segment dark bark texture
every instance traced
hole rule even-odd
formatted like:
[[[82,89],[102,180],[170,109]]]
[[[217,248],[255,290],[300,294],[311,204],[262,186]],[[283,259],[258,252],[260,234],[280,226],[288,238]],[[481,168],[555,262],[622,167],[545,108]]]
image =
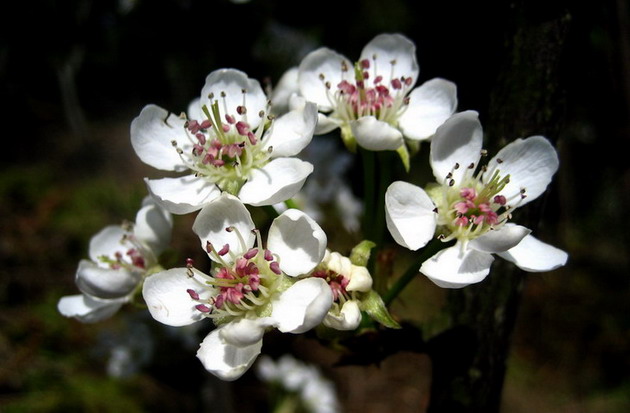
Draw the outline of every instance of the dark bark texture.
[[[450,315],[451,328],[428,343],[428,350],[433,363],[432,389],[429,412],[476,412],[491,413],[499,411],[511,335],[514,327],[525,275],[512,264],[504,262],[499,258],[495,262],[489,276],[482,283],[450,292],[446,310]],[[517,138],[543,134],[554,143],[564,114],[562,93],[559,72],[566,35],[570,25],[570,13],[562,8],[547,8],[542,15],[530,5],[518,4],[512,10],[513,31],[506,34],[506,59],[491,95],[488,113],[479,114],[485,131],[486,146],[492,156],[500,147]],[[545,196],[519,211],[515,221],[535,230]]]

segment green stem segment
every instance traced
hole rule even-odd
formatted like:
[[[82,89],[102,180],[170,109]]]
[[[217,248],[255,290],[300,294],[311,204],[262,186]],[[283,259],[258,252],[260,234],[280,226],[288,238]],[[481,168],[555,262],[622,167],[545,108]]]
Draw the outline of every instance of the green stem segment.
[[[375,215],[375,189],[376,173],[375,154],[372,152],[361,148],[360,153],[362,158],[363,170],[363,186],[364,208],[363,222],[362,224],[364,239],[371,239],[375,227],[374,223]]]
[[[391,303],[415,277],[419,272],[420,266],[428,259],[438,252],[453,245],[455,242],[449,242],[445,243],[434,238],[421,252],[417,259],[415,260],[407,270],[383,296],[383,300],[386,306],[389,306]]]
[[[270,219],[274,219],[278,217],[279,215],[278,213],[273,206],[269,205],[265,205],[267,206],[262,206],[262,208],[268,216]]]
[[[284,201],[285,204],[288,209],[301,209],[296,202],[292,199],[287,199],[289,200]]]

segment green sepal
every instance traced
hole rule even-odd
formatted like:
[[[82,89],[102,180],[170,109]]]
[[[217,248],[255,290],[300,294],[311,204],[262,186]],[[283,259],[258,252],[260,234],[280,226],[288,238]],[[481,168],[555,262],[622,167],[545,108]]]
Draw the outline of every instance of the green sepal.
[[[427,184],[424,189],[424,190],[427,194],[434,202],[435,204],[435,200],[439,200],[442,195],[443,189],[442,185],[440,185],[434,182]]]
[[[364,311],[373,319],[386,327],[396,329],[400,329],[401,327],[392,317],[388,311],[380,295],[375,290],[371,290],[367,292],[359,294],[360,299],[359,304],[359,308]]]
[[[353,265],[366,267],[371,254],[371,249],[377,245],[373,242],[368,240],[363,240],[352,249],[349,259]]]
[[[346,124],[341,127],[341,136],[344,143],[346,147],[350,152],[355,153],[356,153],[356,140],[352,133],[350,126]]]
[[[412,157],[416,155],[420,150],[421,146],[421,141],[406,139],[405,142],[408,149]]]
[[[406,145],[402,144],[396,151],[400,157],[406,172],[408,173],[410,169],[410,155]]]

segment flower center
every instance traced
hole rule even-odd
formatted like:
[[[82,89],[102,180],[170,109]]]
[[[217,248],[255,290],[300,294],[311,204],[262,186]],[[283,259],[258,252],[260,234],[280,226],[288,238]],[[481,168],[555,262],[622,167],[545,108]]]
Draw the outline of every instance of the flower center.
[[[258,316],[263,316],[270,311],[271,296],[277,291],[282,281],[282,275],[277,256],[267,249],[251,248],[241,255],[235,255],[227,244],[217,251],[208,241],[206,249],[211,258],[217,263],[209,275],[203,273],[198,270],[193,271],[193,264],[191,259],[187,260],[188,276],[193,277],[200,283],[200,289],[212,289],[210,299],[201,299],[198,291],[189,288],[187,292],[193,300],[197,301],[196,309],[219,324],[226,322],[252,311]],[[228,227],[227,232],[236,231],[241,243],[244,244],[243,238],[234,227]],[[257,235],[258,247],[262,246],[259,232],[254,230]]]
[[[510,200],[500,193],[510,181],[510,175],[502,177],[497,169],[488,181],[484,182],[485,167],[474,175],[475,166],[473,162],[467,169],[460,182],[455,182],[451,172],[447,175],[440,192],[429,192],[434,202],[437,206],[438,218],[438,224],[441,228],[440,239],[445,242],[454,239],[464,242],[474,239],[490,230],[498,229],[506,223],[511,217],[511,210],[514,206],[507,205]],[[520,194],[521,199],[525,197],[524,190]],[[452,170],[458,169],[460,165],[456,164]]]
[[[200,176],[215,184],[223,191],[236,195],[247,180],[252,170],[262,167],[268,163],[271,155],[271,148],[264,150],[261,140],[265,127],[265,112],[261,111],[257,114],[261,119],[259,126],[253,131],[248,121],[245,101],[246,91],[243,90],[243,104],[236,107],[234,114],[228,114],[228,109],[225,103],[225,93],[221,93],[225,114],[223,119],[219,109],[219,100],[214,99],[213,93],[209,97],[212,102],[210,107],[205,105],[201,108],[207,118],[202,120],[188,120],[185,125],[186,131],[193,149],[188,153],[178,147],[174,140],[173,145],[188,168],[195,172],[195,176]]]
[[[320,73],[320,77],[328,91],[328,97],[334,109],[332,116],[347,122],[366,116],[373,116],[382,121],[395,125],[397,117],[406,109],[409,100],[406,96],[413,82],[413,78],[403,76],[394,79],[395,60],[390,62],[390,70],[387,75],[391,80],[389,84],[383,83],[384,76],[378,72],[383,68],[377,68],[375,55],[372,62],[366,58],[354,64],[354,82],[343,80],[333,88],[330,82],[326,80],[324,75]],[[350,70],[346,62],[341,62],[341,69],[343,76]]]
[[[117,270],[122,268],[134,272],[144,272],[156,263],[157,260],[151,249],[133,235],[133,224],[126,222],[122,225],[126,232],[122,237],[120,241],[121,246],[121,250],[114,253],[113,256],[102,256],[98,257],[99,261],[107,265],[112,269]]]
[[[338,302],[344,302],[351,298],[346,289],[349,283],[349,278],[332,270],[328,269],[316,269],[312,274],[313,277],[321,278],[325,280],[331,288],[333,295],[333,301]]]

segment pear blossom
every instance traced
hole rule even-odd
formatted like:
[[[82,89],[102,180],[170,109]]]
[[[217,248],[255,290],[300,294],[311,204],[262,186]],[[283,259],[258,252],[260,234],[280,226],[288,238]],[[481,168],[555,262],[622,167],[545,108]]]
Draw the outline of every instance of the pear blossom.
[[[236,197],[224,193],[201,210],[194,222],[193,229],[214,264],[210,274],[199,271],[190,260],[185,267],[167,270],[153,275],[145,281],[143,295],[153,319],[171,326],[185,326],[206,318],[211,319],[217,327],[201,343],[197,356],[208,371],[225,380],[235,380],[247,371],[261,351],[263,335],[267,329],[274,327],[283,332],[302,333],[321,323],[332,304],[332,292],[324,280],[317,278],[295,278],[311,272],[321,261],[325,253],[326,237],[319,225],[304,213],[295,209],[287,210],[272,222],[265,247],[246,207]]]
[[[76,284],[82,294],[62,297],[58,304],[59,313],[67,317],[73,317],[83,322],[90,323],[100,321],[113,315],[124,304],[130,301],[147,275],[158,268],[158,256],[170,243],[172,224],[172,218],[170,214],[155,203],[151,198],[147,197],[142,203],[142,207],[137,213],[135,223],[126,223],[120,226],[107,226],[92,238],[89,245],[90,260],[81,260],[76,273]]]
[[[248,78],[245,73],[234,69],[221,69],[208,74],[200,97],[190,104],[187,115],[177,116],[155,105],[147,105],[131,123],[131,143],[138,157],[147,164],[161,170],[189,173],[185,176],[145,180],[152,196],[169,211],[176,214],[184,214],[198,210],[224,192],[237,196],[245,203],[256,206],[270,205],[290,199],[301,187],[313,168],[310,163],[294,158],[311,140],[317,120],[316,105],[303,101],[286,114],[277,118],[271,117],[267,99],[258,81]]]
[[[334,383],[325,378],[315,366],[299,361],[289,354],[285,354],[275,361],[267,356],[262,356],[256,365],[256,373],[262,381],[279,386],[283,394],[279,398],[277,407],[297,402],[308,412],[317,413],[330,413],[339,412],[340,408],[335,389]],[[292,396],[297,396],[297,400],[292,400]]]
[[[381,34],[372,39],[363,49],[358,61],[354,64],[344,56],[330,49],[323,47],[308,54],[299,65],[298,80],[299,93],[308,101],[316,103],[320,112],[316,134],[327,133],[339,127],[345,144],[353,151],[356,142],[363,148],[374,151],[389,150],[399,150],[405,143],[404,138],[414,141],[430,139],[437,127],[453,114],[457,106],[456,87],[454,83],[440,78],[431,79],[414,89],[419,72],[414,43],[401,34]],[[282,96],[288,95],[289,91],[277,92]]]
[[[325,280],[330,287],[333,295],[333,304],[323,321],[325,326],[339,330],[353,330],[357,328],[361,320],[360,301],[356,293],[370,291],[372,287],[372,279],[366,267],[353,264],[350,259],[337,252],[327,250],[321,263],[311,275]]]
[[[439,127],[431,143],[430,163],[437,182],[426,190],[406,182],[398,181],[391,184],[386,193],[386,222],[391,235],[398,244],[412,250],[420,249],[437,233],[439,239],[445,242],[456,240],[455,245],[441,250],[422,264],[420,271],[440,287],[459,288],[482,281],[488,274],[495,253],[526,271],[535,272],[552,270],[565,264],[568,257],[566,252],[533,238],[529,229],[510,222],[513,211],[535,199],[545,191],[559,165],[557,152],[545,137],[537,136],[516,140],[501,149],[483,168],[478,165],[485,152],[482,148],[483,131],[476,112],[466,111],[455,115]]]

